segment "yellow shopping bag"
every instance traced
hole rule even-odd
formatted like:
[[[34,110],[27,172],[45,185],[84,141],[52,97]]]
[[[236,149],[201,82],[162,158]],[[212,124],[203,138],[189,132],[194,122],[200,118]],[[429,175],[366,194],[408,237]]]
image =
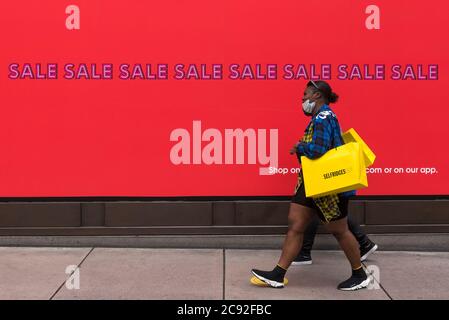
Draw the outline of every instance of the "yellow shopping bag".
[[[330,150],[318,159],[312,160],[304,156],[301,157],[302,168],[304,180],[305,191],[307,197],[320,197],[330,194],[339,193],[347,191],[359,189],[368,186],[363,150],[360,144],[356,142],[350,142]]]
[[[364,160],[367,168],[373,164],[376,157],[375,155],[372,151],[353,128],[349,129],[349,130],[342,134],[342,137],[345,143],[354,142],[358,142],[362,148],[364,156]]]

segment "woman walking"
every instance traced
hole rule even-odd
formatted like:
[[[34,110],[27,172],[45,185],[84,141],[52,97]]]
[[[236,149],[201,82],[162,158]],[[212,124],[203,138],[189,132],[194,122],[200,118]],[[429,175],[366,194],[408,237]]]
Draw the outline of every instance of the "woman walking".
[[[283,244],[282,253],[278,263],[272,271],[252,270],[253,275],[270,286],[277,288],[284,288],[284,277],[287,270],[299,252],[303,242],[304,232],[307,226],[312,219],[313,215],[317,215],[329,231],[334,235],[349,261],[351,268],[351,274],[350,278],[340,283],[337,289],[344,290],[355,290],[367,287],[370,281],[361,265],[359,247],[354,235],[349,231],[347,219],[348,209],[348,197],[354,195],[356,191],[350,191],[338,194],[333,194],[316,198],[306,198],[302,174],[300,171],[295,189],[295,193],[291,201],[288,217],[288,231]],[[336,116],[329,106],[330,103],[335,103],[339,97],[334,93],[328,83],[324,81],[308,81],[302,100],[302,107],[305,115],[312,118],[305,130],[303,138],[290,150],[290,154],[297,154],[299,161],[301,156],[305,156],[311,159],[319,158],[329,150],[343,144],[340,127]]]

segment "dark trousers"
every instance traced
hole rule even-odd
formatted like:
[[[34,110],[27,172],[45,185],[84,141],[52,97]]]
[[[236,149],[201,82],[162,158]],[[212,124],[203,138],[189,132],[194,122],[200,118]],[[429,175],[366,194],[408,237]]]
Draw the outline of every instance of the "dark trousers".
[[[306,229],[304,234],[303,245],[301,249],[300,255],[310,256],[315,237],[318,226],[320,222],[316,214]],[[362,231],[359,225],[352,220],[350,213],[347,218],[349,230],[353,233],[360,246],[360,247],[364,247],[371,242],[370,241],[366,234]]]

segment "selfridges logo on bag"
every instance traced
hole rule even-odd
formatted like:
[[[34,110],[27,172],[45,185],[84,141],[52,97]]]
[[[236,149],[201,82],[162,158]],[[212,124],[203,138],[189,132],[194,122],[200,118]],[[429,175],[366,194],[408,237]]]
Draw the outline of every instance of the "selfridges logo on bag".
[[[192,124],[192,129],[180,128],[172,130],[170,137],[170,141],[177,142],[171,147],[170,154],[170,160],[172,164],[179,165],[225,165],[260,164],[259,175],[272,175],[273,173],[269,171],[269,167],[278,167],[278,129],[258,129],[248,128],[244,130],[240,128],[219,130],[215,128],[208,128],[203,131],[200,120],[195,120]]]
[[[343,175],[347,174],[351,172],[352,172],[353,168],[352,167],[348,167],[346,168],[342,168],[342,169],[329,172],[323,174],[323,178],[326,179],[328,179],[342,176]]]
[[[327,173],[323,174],[324,179],[328,179],[334,177],[335,177],[346,174],[346,170],[345,169],[341,169],[341,170],[334,171]]]

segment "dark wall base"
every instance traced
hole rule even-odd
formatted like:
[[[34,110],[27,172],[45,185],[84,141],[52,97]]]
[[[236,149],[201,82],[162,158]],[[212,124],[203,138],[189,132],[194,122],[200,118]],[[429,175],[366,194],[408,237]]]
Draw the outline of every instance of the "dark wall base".
[[[65,235],[69,236],[82,235],[86,236],[103,235],[206,235],[285,234],[290,201],[262,200],[233,201],[151,201],[47,202],[23,202],[13,201],[0,203],[0,235]],[[367,233],[377,234],[390,233],[449,233],[449,200],[356,200],[350,201],[350,213],[365,229]]]

